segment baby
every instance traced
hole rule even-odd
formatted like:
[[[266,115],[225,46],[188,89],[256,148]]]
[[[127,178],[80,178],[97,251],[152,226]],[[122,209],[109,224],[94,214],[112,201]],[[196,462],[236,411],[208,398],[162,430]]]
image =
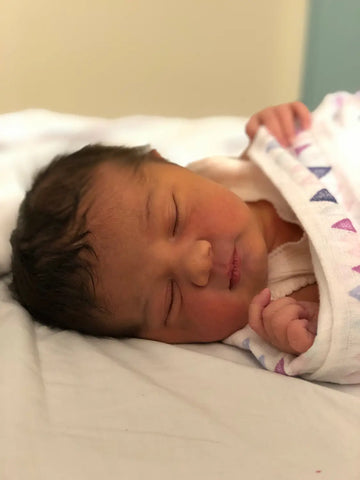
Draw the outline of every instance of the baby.
[[[210,342],[223,340],[249,323],[259,336],[283,352],[298,354],[309,349],[315,338],[318,310],[318,292],[316,283],[300,288],[289,296],[271,301],[268,285],[268,254],[287,242],[296,242],[304,235],[300,226],[283,220],[269,201],[245,202],[222,185],[163,159],[156,151],[144,147],[132,148],[92,145],[71,154],[58,157],[37,176],[20,209],[18,224],[12,235],[12,289],[17,298],[37,320],[48,325],[100,336],[131,336],[171,343]],[[310,127],[310,113],[303,104],[296,102],[266,109],[251,117],[246,128],[249,139],[253,139],[260,125],[265,126],[283,146],[289,146],[299,125],[304,129]]]

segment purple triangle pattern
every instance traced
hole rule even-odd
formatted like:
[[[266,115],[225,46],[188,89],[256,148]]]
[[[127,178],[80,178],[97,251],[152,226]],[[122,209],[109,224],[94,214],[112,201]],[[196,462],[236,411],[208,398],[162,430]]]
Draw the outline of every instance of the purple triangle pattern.
[[[356,230],[349,218],[344,218],[337,222],[332,225],[331,228],[333,228],[351,231],[354,232],[356,232]]]
[[[250,339],[249,337],[245,339],[244,339],[241,345],[243,346],[241,347],[247,350],[250,350]]]
[[[358,272],[356,273],[360,273],[360,265],[358,265],[354,267],[353,266],[352,270]]]
[[[309,170],[316,175],[317,178],[321,178],[327,174],[331,169],[331,167],[308,167]]]
[[[324,188],[320,190],[309,200],[312,201],[328,201],[332,202],[337,203],[337,201],[335,198],[327,189]]]
[[[312,145],[310,144],[305,144],[298,147],[295,147],[294,150],[296,154],[297,155],[298,155],[303,151]]]
[[[350,291],[348,292],[350,296],[358,300],[359,302],[360,300],[360,286],[358,286],[356,287]]]
[[[284,358],[283,356],[277,364],[274,371],[279,374],[286,375],[287,377],[287,373],[285,372],[284,363]]]

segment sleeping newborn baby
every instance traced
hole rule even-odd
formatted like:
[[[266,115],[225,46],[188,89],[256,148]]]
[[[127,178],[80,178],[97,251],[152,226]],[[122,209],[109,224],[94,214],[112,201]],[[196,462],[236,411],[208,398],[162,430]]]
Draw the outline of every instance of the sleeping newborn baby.
[[[168,162],[156,151],[145,147],[133,148],[91,145],[74,153],[58,157],[37,176],[21,207],[17,226],[12,235],[12,289],[16,297],[37,320],[47,325],[99,336],[130,336],[172,343],[207,342],[221,341],[247,329],[277,352],[296,356],[310,350],[316,336],[319,307],[319,292],[312,265],[309,243],[303,227],[286,202],[265,177],[255,176],[261,170],[249,160],[246,151],[240,160],[231,160],[231,169],[236,171],[236,183],[244,195],[241,199],[219,176],[215,180]],[[261,125],[277,139],[276,147],[284,149],[292,143],[298,126],[305,130],[311,125],[311,115],[303,104],[296,102],[266,109],[252,116],[247,125],[247,133],[252,141]],[[206,162],[194,165],[194,170],[200,171]],[[277,277],[279,268],[282,281]]]

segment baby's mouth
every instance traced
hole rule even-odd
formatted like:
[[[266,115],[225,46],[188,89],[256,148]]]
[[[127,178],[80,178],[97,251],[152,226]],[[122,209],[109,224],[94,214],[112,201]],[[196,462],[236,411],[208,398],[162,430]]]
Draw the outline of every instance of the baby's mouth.
[[[240,279],[240,259],[235,246],[230,266],[229,275],[230,278],[229,287],[230,290],[234,288],[239,281]]]

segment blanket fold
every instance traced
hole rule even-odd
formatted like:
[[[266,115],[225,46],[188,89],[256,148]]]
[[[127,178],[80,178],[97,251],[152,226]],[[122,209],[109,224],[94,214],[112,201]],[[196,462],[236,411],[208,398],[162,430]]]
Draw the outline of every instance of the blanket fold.
[[[309,237],[311,255],[320,295],[320,308],[318,322],[318,331],[314,344],[306,353],[296,356],[281,353],[258,337],[248,326],[226,339],[226,343],[251,350],[266,369],[287,375],[300,375],[307,379],[340,383],[360,383],[360,183],[360,95],[341,92],[327,96],[315,112],[310,130],[299,132],[291,149],[284,149],[265,128],[261,128],[249,152],[250,157],[273,183],[290,205]]]

